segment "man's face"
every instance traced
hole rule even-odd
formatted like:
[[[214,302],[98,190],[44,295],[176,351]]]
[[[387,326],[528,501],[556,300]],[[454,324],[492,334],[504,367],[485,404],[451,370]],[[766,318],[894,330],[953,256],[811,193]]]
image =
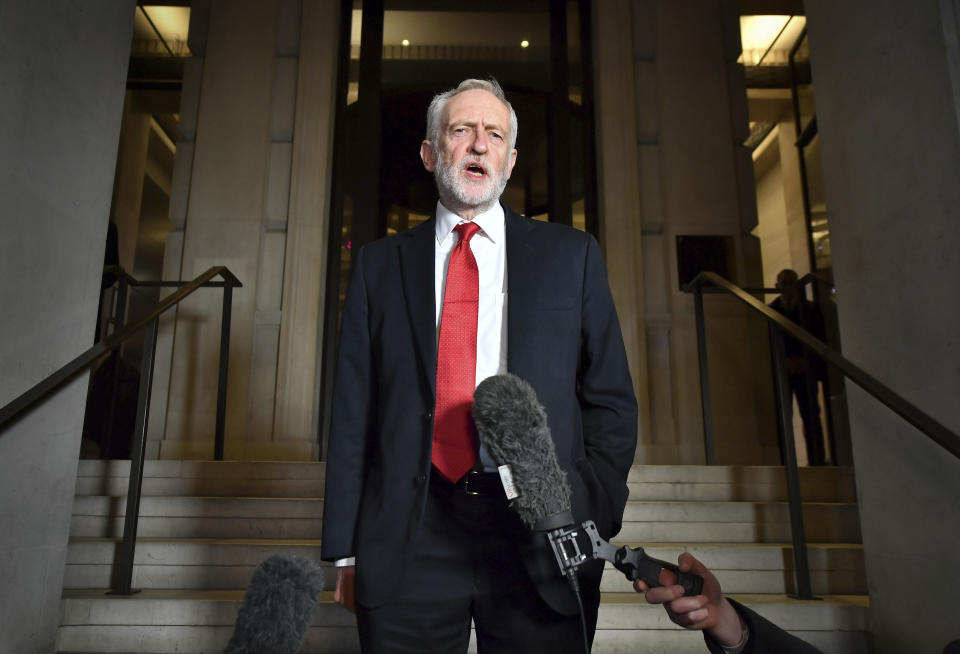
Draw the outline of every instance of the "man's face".
[[[795,273],[787,272],[781,272],[778,276],[776,282],[776,288],[781,291],[782,300],[785,306],[792,309],[799,305],[802,294],[801,288],[798,283],[798,278]]]
[[[484,90],[474,89],[458,94],[449,100],[446,107],[446,121],[441,127],[437,145],[425,140],[421,146],[421,155],[426,169],[435,174],[441,200],[447,208],[458,213],[471,210],[482,211],[493,205],[501,195],[511,174],[516,158],[516,150],[509,147],[509,110],[496,96]]]

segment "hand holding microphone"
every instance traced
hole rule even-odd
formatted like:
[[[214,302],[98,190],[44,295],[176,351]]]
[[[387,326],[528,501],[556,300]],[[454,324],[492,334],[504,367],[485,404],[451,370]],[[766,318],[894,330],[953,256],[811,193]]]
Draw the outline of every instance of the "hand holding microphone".
[[[692,630],[706,630],[723,645],[730,646],[739,644],[742,634],[741,621],[732,605],[724,598],[720,585],[715,576],[698,560],[687,551],[680,555],[678,568],[683,573],[696,573],[704,579],[703,592],[692,596],[676,583],[676,575],[671,571],[664,571],[660,578],[662,585],[656,588],[648,586],[643,580],[634,581],[634,588],[639,592],[645,592],[647,601],[652,604],[662,604],[673,622],[678,625]]]

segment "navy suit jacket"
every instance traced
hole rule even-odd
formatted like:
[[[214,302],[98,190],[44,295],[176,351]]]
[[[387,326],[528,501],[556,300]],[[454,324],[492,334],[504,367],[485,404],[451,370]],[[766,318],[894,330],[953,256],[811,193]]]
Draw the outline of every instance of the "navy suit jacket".
[[[342,318],[327,463],[322,545],[323,559],[357,556],[356,601],[372,609],[384,602],[402,577],[409,550],[422,518],[429,481],[435,389],[436,343],[434,274],[435,222],[433,218],[415,228],[367,245],[357,251]],[[626,477],[633,460],[637,428],[637,407],[619,325],[599,247],[592,236],[568,227],[531,220],[505,208],[507,273],[507,337],[508,371],[530,382],[545,408],[561,468],[566,471],[573,490],[572,504],[576,520],[594,519],[605,538],[618,533],[627,497]]]

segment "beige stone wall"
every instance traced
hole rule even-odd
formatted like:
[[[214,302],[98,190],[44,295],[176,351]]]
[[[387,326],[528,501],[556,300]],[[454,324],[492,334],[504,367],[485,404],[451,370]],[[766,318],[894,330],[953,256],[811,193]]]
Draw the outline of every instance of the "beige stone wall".
[[[643,196],[639,185],[641,161],[636,144],[641,127],[636,124],[637,104],[633,69],[623,63],[630,61],[633,35],[624,17],[630,15],[630,3],[626,0],[595,5],[593,11],[594,33],[604,37],[595,39],[594,67],[596,71],[597,158],[599,206],[601,215],[599,240],[605,252],[608,274],[620,321],[640,412],[639,430],[641,440],[651,432],[646,371],[647,354],[643,294],[643,274],[644,256],[642,251],[641,222]]]
[[[0,196],[3,200],[3,234],[0,246],[0,407],[11,401],[92,346],[120,128],[135,1],[91,3],[4,2],[0,20],[0,130],[3,134],[0,156]],[[0,432],[0,653],[45,654],[55,651],[88,377],[81,374]]]
[[[957,282],[960,278],[960,93],[960,33],[958,3],[929,0],[911,3],[877,0],[866,14],[850,3],[808,0],[806,4],[822,153],[826,201],[830,216],[835,281],[840,300],[839,323],[845,355],[956,433],[960,433],[960,359],[957,334],[960,321]],[[960,565],[960,523],[956,500],[960,495],[960,461],[849,383],[850,425],[872,618],[873,652],[941,652],[948,641],[959,638],[955,577]],[[910,589],[921,589],[922,601],[905,601]]]
[[[336,4],[314,0],[246,0],[195,6],[191,37],[192,60],[188,66],[183,95],[184,139],[178,146],[171,214],[175,229],[168,238],[164,277],[189,279],[215,265],[226,265],[244,284],[233,296],[225,449],[226,459],[309,459],[317,457],[316,393],[325,263],[326,221],[336,63]],[[188,300],[164,326],[158,344],[158,367],[151,424],[151,451],[161,458],[208,458],[212,456],[222,293],[211,288]]]
[[[759,239],[761,246],[763,273],[763,284],[766,288],[774,286],[777,273],[789,259],[789,240],[786,228],[786,210],[779,142],[780,125],[776,127],[758,148],[754,156],[755,161],[754,165],[756,185],[758,214],[758,223],[753,233]]]
[[[795,146],[795,128],[793,122],[780,122],[758,149],[754,166],[757,192],[758,224],[753,233],[760,241],[762,253],[763,287],[774,288],[777,274],[786,267],[795,270],[802,276],[810,271],[804,211],[797,150]]]
[[[600,169],[602,238],[643,416],[636,459],[640,463],[699,463],[704,456],[693,298],[679,290],[676,254],[677,235],[717,235],[731,239],[734,281],[748,286],[761,284],[759,244],[750,234],[757,221],[750,153],[740,145],[746,135],[746,97],[742,71],[735,62],[740,50],[736,2],[634,0],[622,3],[597,3],[594,8],[598,156]],[[717,462],[759,463],[778,460],[766,348],[752,345],[766,342],[765,327],[729,301],[709,297],[707,315]],[[632,75],[625,75],[623,61],[631,61]],[[630,106],[635,112],[630,126]]]

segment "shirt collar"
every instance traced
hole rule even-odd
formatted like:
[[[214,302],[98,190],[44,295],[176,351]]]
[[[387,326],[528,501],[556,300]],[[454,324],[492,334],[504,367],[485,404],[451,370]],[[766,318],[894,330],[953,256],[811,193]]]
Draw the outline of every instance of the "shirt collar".
[[[505,216],[503,208],[497,201],[491,208],[475,217],[473,221],[480,227],[482,233],[494,243],[503,243],[505,234]],[[436,222],[435,226],[437,242],[442,243],[458,224],[465,221],[438,202],[436,210]]]

